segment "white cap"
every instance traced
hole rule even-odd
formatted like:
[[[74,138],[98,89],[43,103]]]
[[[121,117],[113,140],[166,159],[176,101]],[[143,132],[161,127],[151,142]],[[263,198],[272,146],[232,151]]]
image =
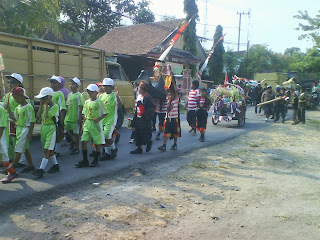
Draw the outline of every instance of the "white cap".
[[[61,84],[61,78],[58,76],[53,75],[52,77],[47,79],[48,81],[55,80],[59,83]]]
[[[99,90],[98,86],[95,84],[89,84],[86,89],[90,91],[94,91],[98,92]]]
[[[114,81],[110,78],[104,78],[102,84],[104,86],[114,86]]]
[[[76,77],[72,78],[69,78],[71,79],[69,80],[75,82],[79,87],[81,85],[81,81]]]
[[[35,98],[40,98],[38,99],[48,96],[52,96],[54,92],[52,88],[48,87],[44,87],[46,88],[42,88],[40,91],[39,95],[35,96]]]
[[[10,75],[6,75],[6,78],[13,78],[21,83],[23,82],[23,78],[20,74],[14,73]]]

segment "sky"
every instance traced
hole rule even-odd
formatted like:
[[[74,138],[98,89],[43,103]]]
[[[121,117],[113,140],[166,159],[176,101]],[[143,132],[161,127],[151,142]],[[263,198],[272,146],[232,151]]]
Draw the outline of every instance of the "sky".
[[[204,30],[205,18],[206,0],[196,0],[199,11],[199,19],[197,22],[197,35],[209,39],[213,39],[215,31],[217,25],[221,25],[226,35],[224,41],[225,50],[230,49],[237,51],[238,45],[238,39],[239,13],[246,13],[250,12],[250,16],[244,14],[241,18],[240,50],[246,50],[247,46],[247,41],[249,41],[249,45],[258,44],[266,44],[271,51],[283,53],[287,48],[294,47],[298,47],[304,52],[313,45],[311,40],[298,40],[298,37],[304,32],[296,30],[301,20],[292,17],[298,14],[299,10],[303,11],[307,10],[310,16],[314,17],[320,9],[319,0],[267,0],[207,0],[207,22],[206,33]],[[163,16],[173,16],[177,18],[185,18],[183,11],[183,0],[151,0],[150,9],[155,15],[156,21],[160,21]],[[210,49],[214,43],[210,40],[203,42],[204,48]]]

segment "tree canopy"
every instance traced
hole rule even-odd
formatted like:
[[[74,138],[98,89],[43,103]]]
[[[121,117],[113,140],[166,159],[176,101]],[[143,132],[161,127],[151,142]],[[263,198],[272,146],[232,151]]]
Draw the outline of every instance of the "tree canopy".
[[[223,76],[224,78],[223,68],[224,64],[223,59],[224,52],[225,52],[223,44],[223,38],[217,45],[210,59],[208,64],[209,70],[210,80],[215,82],[213,83],[218,84],[224,83],[223,82]],[[223,29],[221,25],[218,25],[215,32],[214,37],[214,44],[222,37],[223,33]]]
[[[311,38],[313,41],[316,47],[320,48],[320,9],[318,12],[319,14],[314,17],[315,18],[310,17],[307,11],[299,11],[298,14],[293,17],[305,21],[303,22],[307,22],[304,24],[300,23],[298,28],[296,29],[299,30],[306,32],[307,33],[302,35],[301,34],[300,39],[309,38]]]
[[[121,24],[121,19],[125,16],[129,17],[135,24],[149,22],[153,22],[155,18],[149,7],[149,0],[143,0],[138,1],[132,0],[40,0],[30,0],[26,1],[12,0],[0,0],[0,31],[26,36],[38,38],[45,38],[46,33],[50,32],[58,36],[62,32],[74,38],[83,45],[88,45],[95,41],[111,29]]]
[[[183,50],[189,51],[190,52],[194,55],[196,56],[197,54],[197,44],[196,25],[196,21],[198,18],[198,8],[195,0],[184,0],[184,11],[186,14],[186,21],[188,21],[192,16],[192,20],[187,27],[183,34]],[[191,63],[190,67],[192,71],[192,76],[194,77],[195,76],[197,72],[196,65],[192,64]]]

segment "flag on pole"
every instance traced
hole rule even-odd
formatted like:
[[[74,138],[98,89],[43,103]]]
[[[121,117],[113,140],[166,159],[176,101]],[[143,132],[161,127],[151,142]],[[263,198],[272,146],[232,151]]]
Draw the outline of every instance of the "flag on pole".
[[[229,85],[230,84],[228,78],[228,76],[227,71],[225,75],[224,85]]]
[[[190,22],[191,22],[192,18],[190,18],[189,21],[188,21],[181,26],[177,31],[177,32],[170,42],[169,45],[169,46],[161,55],[158,60],[160,61],[164,61],[164,60],[172,48],[173,46],[184,31]]]
[[[202,74],[203,72],[205,68],[206,68],[210,58],[213,53],[215,48],[219,42],[223,39],[226,34],[224,34],[216,43],[213,47],[208,56],[206,60],[201,68],[198,73],[198,76],[200,80],[202,76]]]

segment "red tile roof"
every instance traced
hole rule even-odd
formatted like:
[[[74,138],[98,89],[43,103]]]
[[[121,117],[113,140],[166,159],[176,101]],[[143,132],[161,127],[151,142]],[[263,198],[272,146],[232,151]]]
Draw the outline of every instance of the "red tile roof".
[[[183,19],[177,19],[175,20],[158,22],[127,26],[118,27],[113,29],[107,33],[102,37],[92,44],[91,47],[99,48],[108,52],[112,52],[120,54],[131,55],[143,55],[147,53],[161,44],[163,40],[183,22]]]

